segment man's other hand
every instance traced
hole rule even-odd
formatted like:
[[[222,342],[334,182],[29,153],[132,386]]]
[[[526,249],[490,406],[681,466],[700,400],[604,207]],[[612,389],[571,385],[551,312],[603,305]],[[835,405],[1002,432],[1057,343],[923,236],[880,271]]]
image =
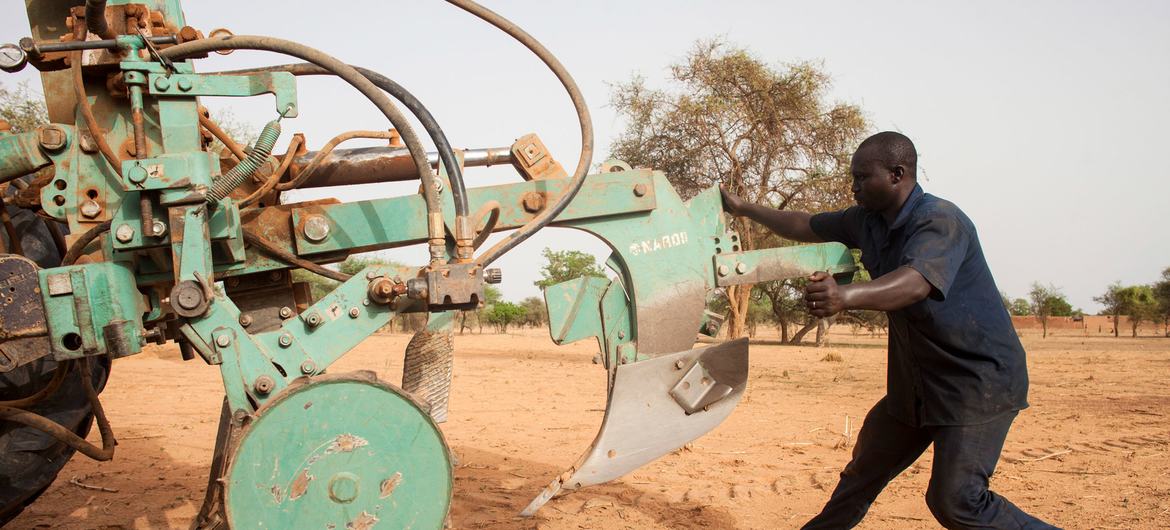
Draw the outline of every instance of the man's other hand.
[[[743,210],[747,203],[743,199],[732,193],[722,186],[720,186],[720,191],[722,198],[722,202],[724,211],[735,216],[739,216],[743,215]]]
[[[826,318],[842,311],[845,307],[838,284],[831,275],[823,271],[817,271],[808,277],[806,288],[805,300],[809,313],[818,318]]]

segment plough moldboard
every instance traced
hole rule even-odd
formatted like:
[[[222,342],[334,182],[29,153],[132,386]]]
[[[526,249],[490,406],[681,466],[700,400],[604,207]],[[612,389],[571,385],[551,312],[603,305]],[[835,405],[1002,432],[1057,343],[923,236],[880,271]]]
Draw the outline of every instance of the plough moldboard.
[[[116,427],[108,424],[99,396],[114,359],[139,353],[147,343],[177,342],[183,358],[219,367],[226,397],[200,527],[442,528],[452,496],[452,458],[441,431],[451,379],[453,314],[482,304],[485,284],[503,279],[491,262],[546,225],[586,230],[608,244],[613,278],[579,278],[545,289],[553,343],[596,338],[609,387],[604,422],[588,450],[526,507],[529,516],[556,494],[613,480],[703,435],[732,413],[747,386],[748,346],[742,339],[695,348],[696,332],[715,336],[721,318],[705,311],[711,291],[729,285],[799,276],[821,269],[845,275],[855,268],[850,251],[835,243],[744,252],[724,219],[718,190],[710,189],[684,202],[662,173],[611,161],[591,176],[592,136],[588,110],[569,74],[534,38],[469,0],[451,2],[514,36],[548,63],[567,88],[579,115],[584,149],[572,175],[563,169],[535,134],[524,135],[507,147],[455,150],[421,101],[387,77],[288,40],[199,30],[187,24],[177,0],[26,2],[31,36],[0,48],[0,67],[11,72],[30,66],[40,70],[51,123],[27,131],[0,125],[0,181],[6,184],[6,254],[0,256],[0,448],[0,521],[11,519],[44,490],[75,451],[96,459],[113,458]],[[376,105],[393,131],[352,131],[311,152],[298,134],[283,154],[272,150],[298,114],[297,78],[306,75],[336,75]],[[329,373],[330,364],[398,315],[428,313],[428,325],[407,346],[403,379],[398,386],[367,373]],[[199,99],[212,96],[257,97],[256,104],[273,106],[272,118],[249,147],[240,146],[209,117]],[[406,180],[422,181],[416,195],[343,203],[333,200],[284,204],[283,191]],[[371,265],[352,276],[327,266],[355,253],[425,244],[430,261],[412,268]],[[194,64],[213,69],[215,53],[260,49],[304,62],[233,72],[197,72]],[[465,188],[463,170],[507,162],[519,176],[513,184]],[[341,282],[318,301],[289,272],[300,268]],[[386,139],[385,147],[337,150],[338,143],[357,137]],[[413,113],[436,150],[428,153],[399,106]],[[93,423],[101,431],[102,448],[83,440]],[[488,233],[512,231],[503,241],[483,250]]]

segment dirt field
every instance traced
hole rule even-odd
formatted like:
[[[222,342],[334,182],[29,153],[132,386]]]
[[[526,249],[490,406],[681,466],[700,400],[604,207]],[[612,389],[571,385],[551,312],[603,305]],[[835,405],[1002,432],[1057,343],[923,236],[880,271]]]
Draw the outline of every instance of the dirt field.
[[[443,429],[458,458],[451,524],[457,528],[794,528],[821,508],[849,456],[846,417],[856,429],[865,412],[885,391],[885,340],[833,334],[836,345],[825,349],[753,345],[749,388],[743,402],[727,422],[685,450],[666,457],[619,481],[554,499],[532,520],[514,516],[554,476],[572,462],[593,438],[604,406],[604,372],[590,362],[596,346],[586,342],[563,347],[552,346],[545,331],[533,330],[511,335],[460,335],[450,419]],[[1031,374],[1031,407],[1018,417],[991,485],[1023,508],[1065,528],[1170,528],[1170,388],[1170,340],[1025,336]],[[114,462],[98,463],[77,456],[42,499],[11,524],[11,528],[186,528],[202,500],[222,391],[217,370],[197,362],[180,362],[177,350],[166,347],[116,362],[104,399],[120,442]],[[936,528],[923,500],[931,461],[930,452],[893,482],[874,506],[861,528]],[[397,383],[407,335],[383,335],[368,340],[334,367],[334,372],[368,368]],[[841,354],[843,362],[821,361],[828,351]],[[85,489],[77,483],[116,491]]]

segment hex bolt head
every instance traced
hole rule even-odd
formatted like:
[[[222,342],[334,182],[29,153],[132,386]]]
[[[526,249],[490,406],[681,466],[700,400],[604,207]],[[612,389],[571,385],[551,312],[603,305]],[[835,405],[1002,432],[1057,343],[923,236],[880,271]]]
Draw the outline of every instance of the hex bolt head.
[[[251,314],[241,314],[239,318],[239,322],[242,327],[248,327],[252,324],[254,320]]]
[[[544,208],[545,204],[545,196],[536,192],[528,192],[522,195],[522,205],[526,212],[533,213],[538,212]]]
[[[191,80],[185,77],[178,80],[177,86],[180,90],[185,92],[190,91],[193,87]]]
[[[102,210],[101,205],[92,199],[87,199],[80,205],[80,212],[82,216],[92,219],[101,214]]]
[[[38,132],[38,139],[41,147],[47,150],[54,151],[64,148],[67,142],[67,137],[65,131],[57,125],[48,125],[40,128]]]
[[[736,269],[735,269],[738,274],[744,274],[747,272],[748,268],[746,264],[741,262],[736,264]]]
[[[291,346],[292,342],[292,338],[290,334],[287,333],[280,335],[278,341],[279,345],[284,348]]]
[[[257,393],[266,395],[274,389],[275,385],[273,378],[267,375],[263,375],[256,378],[253,385],[253,388]]]
[[[730,270],[728,266],[724,265],[719,265],[717,271],[719,276],[727,276],[730,272]]]
[[[643,197],[647,192],[647,188],[645,184],[641,183],[635,185],[633,189],[633,193],[638,197]]]
[[[165,235],[167,231],[167,225],[162,221],[158,220],[154,220],[152,225],[153,231],[153,236],[157,237],[161,237]]]
[[[227,334],[221,334],[216,337],[215,342],[218,347],[227,347],[231,345],[232,341],[231,337]]]
[[[300,369],[302,373],[306,375],[310,375],[316,372],[316,364],[311,360],[307,360],[300,364]]]
[[[325,217],[318,215],[310,215],[304,222],[302,229],[302,233],[307,240],[314,243],[318,243],[323,241],[329,236],[330,230],[330,223]]]
[[[115,231],[115,236],[118,241],[122,243],[130,243],[133,239],[135,232],[134,228],[127,224],[120,224]]]
[[[350,318],[354,318],[356,319],[360,315],[360,311],[357,307],[353,307],[349,309],[348,314]]]
[[[154,83],[154,88],[160,91],[166,91],[170,89],[171,85],[169,79],[165,77],[157,77]]]
[[[279,311],[279,316],[283,319],[288,319],[293,315],[293,311],[288,307],[282,307]]]
[[[311,327],[316,327],[322,323],[322,319],[319,313],[314,312],[306,316],[305,319],[306,323]]]

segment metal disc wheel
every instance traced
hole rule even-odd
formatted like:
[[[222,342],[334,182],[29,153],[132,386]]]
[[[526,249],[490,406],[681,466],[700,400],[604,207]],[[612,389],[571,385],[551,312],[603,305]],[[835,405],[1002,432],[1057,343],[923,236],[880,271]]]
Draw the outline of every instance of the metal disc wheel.
[[[451,497],[453,473],[446,441],[424,407],[398,388],[377,380],[370,371],[299,379],[259,409],[242,433],[228,469],[224,496],[227,519],[231,528],[435,528],[443,528]]]

